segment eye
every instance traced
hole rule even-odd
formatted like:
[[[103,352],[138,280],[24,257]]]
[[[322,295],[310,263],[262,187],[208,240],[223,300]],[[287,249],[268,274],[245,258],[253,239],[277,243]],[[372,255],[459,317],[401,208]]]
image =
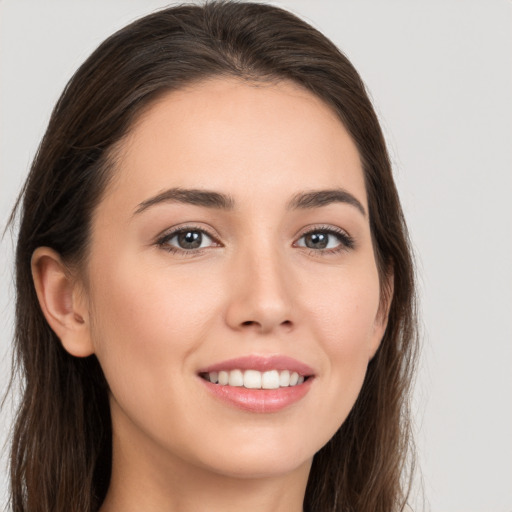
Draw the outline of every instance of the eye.
[[[167,234],[157,241],[158,245],[169,251],[194,251],[205,248],[218,245],[211,236],[207,234],[204,230],[195,228],[181,228],[179,229]]]
[[[354,244],[353,239],[345,232],[341,230],[331,228],[327,229],[326,228],[312,230],[302,235],[296,243],[297,246],[320,251],[335,252],[339,250],[349,249],[353,248]]]

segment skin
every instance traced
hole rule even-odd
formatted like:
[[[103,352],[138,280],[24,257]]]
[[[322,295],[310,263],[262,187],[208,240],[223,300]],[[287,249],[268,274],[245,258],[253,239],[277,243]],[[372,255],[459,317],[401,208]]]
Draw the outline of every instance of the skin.
[[[33,274],[42,309],[66,349],[75,356],[97,355],[110,386],[114,438],[112,482],[102,512],[159,511],[300,511],[313,455],[326,443],[345,420],[360,391],[368,363],[378,347],[386,326],[386,308],[380,309],[380,289],[367,214],[345,201],[309,208],[289,208],[289,201],[302,192],[343,188],[368,210],[362,169],[357,149],[339,119],[322,101],[293,83],[251,84],[231,79],[215,79],[163,96],[146,111],[119,146],[115,175],[94,214],[89,259],[81,277],[70,273],[53,250],[40,247],[33,256]],[[274,413],[250,413],[220,401],[207,392],[197,373],[203,367],[235,357],[278,354],[291,356],[315,369],[309,392],[298,402]],[[142,203],[172,187],[209,190],[229,195],[235,202],[230,211],[165,200],[136,213]],[[201,249],[169,252],[169,246],[177,248],[176,238],[161,242],[162,236],[180,225],[208,232]],[[329,235],[329,249],[305,248],[304,232],[337,229],[354,240],[351,248],[335,235]]]

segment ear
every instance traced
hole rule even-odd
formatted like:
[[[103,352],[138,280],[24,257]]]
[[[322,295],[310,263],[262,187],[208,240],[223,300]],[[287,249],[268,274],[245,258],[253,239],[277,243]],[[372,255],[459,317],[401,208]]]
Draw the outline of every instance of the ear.
[[[88,309],[84,294],[78,282],[72,278],[71,274],[57,252],[47,247],[39,247],[34,251],[31,261],[32,276],[40,306],[45,317],[50,326],[60,340],[66,351],[77,357],[85,357],[91,355],[94,351],[91,339]]]
[[[380,301],[374,324],[372,340],[370,348],[370,355],[369,359],[372,359],[379,348],[387,327],[390,309],[394,293],[394,274],[392,270],[389,270],[384,279],[380,294]]]

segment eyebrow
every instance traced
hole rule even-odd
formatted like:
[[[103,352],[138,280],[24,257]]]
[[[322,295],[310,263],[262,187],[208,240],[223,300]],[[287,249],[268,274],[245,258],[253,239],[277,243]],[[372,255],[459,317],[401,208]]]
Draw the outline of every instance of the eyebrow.
[[[233,210],[235,206],[235,201],[231,196],[221,193],[213,191],[197,189],[170,188],[140,203],[135,210],[135,214],[139,214],[152,206],[162,203],[175,202],[223,210]],[[364,216],[366,216],[366,210],[358,199],[347,191],[341,188],[332,189],[303,192],[295,195],[287,204],[287,209],[291,210],[304,209],[311,209],[326,206],[333,203],[344,203],[355,207]]]
[[[230,196],[212,191],[195,189],[171,188],[161,193],[140,203],[134,213],[139,214],[150,207],[160,203],[175,202],[224,210],[232,210],[234,207],[234,200]]]
[[[362,215],[366,217],[366,211],[363,205],[357,198],[347,191],[341,188],[335,188],[337,189],[320,190],[301,193],[298,194],[293,197],[288,204],[288,209],[310,209],[325,206],[334,203],[345,203],[355,207]]]

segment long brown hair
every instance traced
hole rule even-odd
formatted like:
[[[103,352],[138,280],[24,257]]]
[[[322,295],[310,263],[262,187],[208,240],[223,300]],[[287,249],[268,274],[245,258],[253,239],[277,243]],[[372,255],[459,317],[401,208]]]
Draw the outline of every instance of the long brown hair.
[[[295,16],[277,7],[253,3],[213,2],[203,6],[185,5],[166,9],[140,19],[108,38],[83,64],[69,82],[55,108],[10,222],[19,213],[20,227],[16,253],[16,302],[15,357],[23,382],[23,392],[13,434],[11,458],[11,505],[14,512],[91,512],[99,509],[108,489],[111,467],[111,430],[107,384],[95,355],[84,359],[69,356],[45,320],[37,300],[30,270],[31,255],[38,246],[48,246],[58,251],[66,263],[80,267],[86,260],[92,212],[101,198],[115,161],[113,148],[130,129],[136,117],[161,94],[212,76],[232,76],[251,81],[292,80],[325,101],[337,114],[358,147],[364,170],[372,237],[384,296],[392,292],[384,286],[392,272],[394,287],[387,329],[377,354],[370,362],[362,390],[351,413],[333,438],[315,455],[305,496],[304,510],[327,512],[389,512],[403,509],[408,493],[407,456],[410,451],[409,390],[417,345],[413,267],[406,229],[382,132],[361,78],[348,60],[325,36]]]

